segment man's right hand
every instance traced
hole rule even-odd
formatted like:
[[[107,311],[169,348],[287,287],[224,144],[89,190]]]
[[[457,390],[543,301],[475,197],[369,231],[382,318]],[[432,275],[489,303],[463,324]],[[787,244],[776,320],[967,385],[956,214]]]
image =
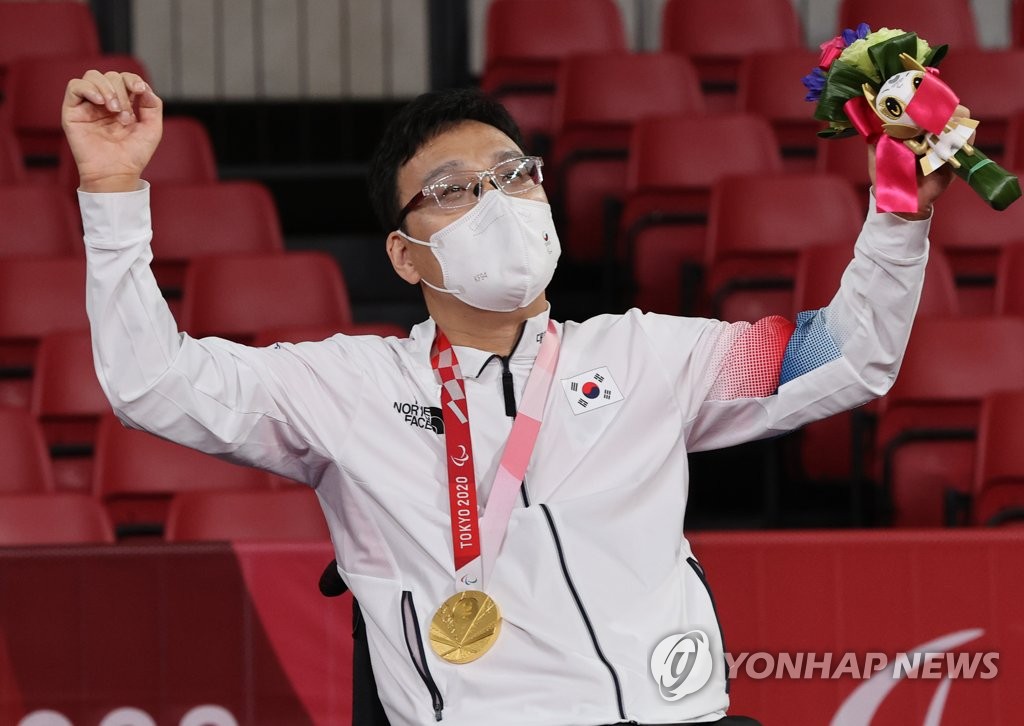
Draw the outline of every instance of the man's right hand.
[[[81,78],[71,80],[67,87],[62,110],[62,125],[78,168],[81,190],[89,192],[120,192],[137,190],[143,170],[155,151],[162,135],[162,102],[145,81],[135,74],[90,70]]]

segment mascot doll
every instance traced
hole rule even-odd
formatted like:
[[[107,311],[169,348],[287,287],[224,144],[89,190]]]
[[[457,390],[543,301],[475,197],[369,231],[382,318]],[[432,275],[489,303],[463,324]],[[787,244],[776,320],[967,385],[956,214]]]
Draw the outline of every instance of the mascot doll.
[[[932,47],[913,33],[884,28],[874,33],[863,23],[855,30],[850,30],[822,45],[821,64],[802,80],[808,89],[807,100],[818,102],[814,116],[830,125],[819,134],[824,137],[837,138],[859,134],[876,146],[876,200],[879,211],[917,212],[916,169],[927,175],[947,164],[994,209],[1003,210],[1022,195],[1018,179],[968,143],[978,124],[977,120],[952,117],[960,99],[940,78],[937,66],[946,53],[946,46]]]

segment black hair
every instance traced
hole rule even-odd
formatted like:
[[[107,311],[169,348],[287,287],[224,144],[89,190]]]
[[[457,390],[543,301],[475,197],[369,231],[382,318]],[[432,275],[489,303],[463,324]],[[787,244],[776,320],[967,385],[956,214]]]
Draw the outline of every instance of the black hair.
[[[401,207],[409,200],[398,200],[398,169],[411,159],[426,142],[464,121],[477,121],[494,127],[506,135],[522,150],[523,146],[519,128],[506,109],[495,99],[474,88],[463,88],[430,92],[420,95],[401,109],[388,125],[370,161],[368,173],[369,198],[373,209],[385,232],[396,228]]]

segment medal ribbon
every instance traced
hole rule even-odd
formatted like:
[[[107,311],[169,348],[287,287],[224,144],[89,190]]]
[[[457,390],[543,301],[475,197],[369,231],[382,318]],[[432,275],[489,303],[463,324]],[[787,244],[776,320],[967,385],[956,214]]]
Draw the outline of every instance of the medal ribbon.
[[[469,414],[464,381],[454,349],[443,332],[437,331],[431,363],[441,387],[441,405],[444,424],[452,535],[457,590],[482,589],[484,581],[490,574],[503,541],[520,486],[537,439],[549,390],[554,377],[560,343],[555,325],[549,320],[548,327],[527,383],[526,388],[501,459],[482,520],[478,515],[474,462],[470,432]]]

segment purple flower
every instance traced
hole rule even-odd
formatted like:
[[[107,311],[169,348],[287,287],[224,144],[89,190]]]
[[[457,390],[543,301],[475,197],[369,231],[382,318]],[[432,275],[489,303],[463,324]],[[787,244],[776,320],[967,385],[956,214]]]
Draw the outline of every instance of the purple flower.
[[[807,88],[808,92],[804,99],[807,101],[818,101],[826,84],[826,73],[819,67],[815,67],[812,71],[802,79],[803,85]]]
[[[860,23],[856,29],[844,29],[842,32],[842,36],[845,46],[847,47],[854,43],[856,40],[865,38],[871,31],[870,27],[865,23]]]

